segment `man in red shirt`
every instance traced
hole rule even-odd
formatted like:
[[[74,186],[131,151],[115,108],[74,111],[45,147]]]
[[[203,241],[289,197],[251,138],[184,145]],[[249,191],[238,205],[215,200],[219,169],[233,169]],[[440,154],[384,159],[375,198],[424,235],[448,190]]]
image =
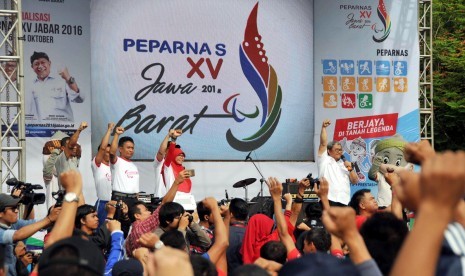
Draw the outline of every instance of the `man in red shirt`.
[[[137,241],[144,233],[151,232],[155,230],[159,225],[159,211],[161,206],[165,203],[173,201],[175,195],[177,191],[179,186],[188,176],[188,172],[182,170],[177,176],[173,184],[170,189],[166,194],[160,206],[152,213],[149,211],[143,202],[137,202],[131,207],[130,214],[130,218],[133,222],[131,231],[126,240],[126,249],[128,256],[132,256],[133,251],[142,246]]]
[[[378,204],[375,197],[371,193],[369,189],[362,189],[353,194],[349,204],[356,212],[356,224],[358,229],[360,229],[364,222],[373,215],[378,212]]]

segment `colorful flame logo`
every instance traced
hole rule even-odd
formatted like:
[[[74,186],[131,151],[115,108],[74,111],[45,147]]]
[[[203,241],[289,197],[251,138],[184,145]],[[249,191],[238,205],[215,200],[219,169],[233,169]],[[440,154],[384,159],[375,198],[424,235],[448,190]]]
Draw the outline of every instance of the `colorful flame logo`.
[[[240,59],[242,70],[244,74],[260,100],[262,112],[261,118],[260,129],[250,136],[242,139],[237,139],[232,133],[231,129],[227,130],[226,137],[227,141],[234,149],[245,152],[255,150],[264,144],[271,136],[276,128],[280,118],[281,113],[282,93],[275,70],[272,66],[268,64],[268,60],[264,46],[261,40],[261,36],[258,31],[257,22],[258,2],[252,10],[248,18],[243,41],[239,48]],[[223,109],[227,114],[231,114],[237,122],[241,122],[248,118],[256,118],[260,113],[259,109],[256,105],[255,113],[247,114],[236,109],[237,101],[237,97],[241,94],[235,94],[228,98],[223,105]],[[232,100],[232,107],[231,112],[228,108]]]
[[[376,29],[376,24],[372,26],[372,28],[376,33],[381,32],[383,32],[383,34],[380,38],[376,38],[374,34],[373,36],[374,41],[379,43],[384,41],[389,35],[391,30],[391,20],[386,8],[383,0],[379,0],[377,11],[378,16],[380,19],[384,27],[383,29],[379,30]]]

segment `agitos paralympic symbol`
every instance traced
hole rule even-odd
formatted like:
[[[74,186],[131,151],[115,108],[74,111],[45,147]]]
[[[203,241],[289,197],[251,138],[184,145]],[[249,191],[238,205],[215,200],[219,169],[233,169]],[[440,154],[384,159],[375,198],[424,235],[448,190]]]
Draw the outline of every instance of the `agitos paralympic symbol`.
[[[261,36],[258,31],[257,20],[258,2],[252,10],[248,18],[243,41],[239,48],[240,60],[243,73],[260,100],[262,113],[260,127],[255,133],[247,137],[240,139],[236,138],[232,133],[231,129],[228,129],[226,136],[227,141],[231,147],[239,151],[245,152],[254,150],[262,146],[271,137],[277,126],[281,115],[282,92],[278,82],[277,74],[272,66],[268,63],[268,59],[261,40]],[[257,105],[252,113],[246,113],[238,109],[238,99],[240,93],[233,95],[226,100],[223,105],[224,111],[233,117],[235,121],[241,123],[247,118],[250,119],[256,118],[261,114]]]
[[[382,32],[382,36],[378,38],[373,35],[373,37],[372,37],[375,42],[380,43],[387,39],[390,33],[391,29],[391,20],[386,8],[383,0],[379,0],[377,10],[378,17],[379,17],[383,26],[383,28],[378,29],[375,23],[372,25],[372,29],[375,33],[379,33]]]

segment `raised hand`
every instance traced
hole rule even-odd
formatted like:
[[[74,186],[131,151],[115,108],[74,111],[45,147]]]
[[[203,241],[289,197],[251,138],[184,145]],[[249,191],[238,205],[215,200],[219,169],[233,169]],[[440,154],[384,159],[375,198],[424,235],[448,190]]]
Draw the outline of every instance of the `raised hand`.
[[[439,153],[423,162],[420,176],[422,205],[427,204],[436,208],[445,208],[450,211],[454,210],[458,203],[463,197],[465,193],[465,151],[454,152],[448,151],[443,153]]]
[[[113,122],[109,123],[108,122],[107,130],[111,132],[113,129],[115,125],[115,123],[111,123]]]
[[[121,223],[117,220],[109,220],[106,222],[106,226],[110,233],[112,233],[114,231],[121,230]]]
[[[218,204],[216,199],[212,197],[207,197],[209,198],[205,198],[203,201],[204,206],[210,210],[214,210],[212,209],[218,206]]]
[[[412,211],[416,211],[419,205],[421,200],[420,181],[420,174],[410,171],[403,171],[398,174],[400,181],[396,183],[395,177],[389,177],[388,183],[391,181],[390,184],[397,198],[403,206]]]
[[[284,196],[283,196],[287,203],[292,202],[292,195],[289,193],[285,193]]]
[[[78,171],[74,170],[70,170],[65,172],[60,175],[60,180],[61,184],[66,191],[67,192],[73,192],[79,195],[82,191],[82,177],[80,173]]]
[[[428,159],[434,157],[436,153],[427,140],[423,140],[418,143],[410,143],[406,145],[404,149],[404,153],[405,159],[409,162],[420,165]]]
[[[188,171],[186,170],[181,170],[183,171],[179,172],[175,179],[174,184],[181,184],[185,179],[189,178],[190,175]]]
[[[330,124],[331,126],[331,121],[329,119],[325,119],[322,124],[322,127],[325,128],[329,126]]]
[[[124,128],[120,126],[116,128],[115,133],[119,135],[123,134],[125,130],[124,129]]]
[[[269,177],[267,182],[265,183],[268,185],[270,194],[273,199],[274,200],[281,199],[282,195],[283,188],[281,183],[277,178],[273,177]]]
[[[82,122],[81,123],[78,129],[80,131],[81,131],[87,128],[88,127],[88,123],[84,121]]]
[[[147,232],[140,236],[140,237],[137,241],[141,246],[152,249],[154,248],[156,242],[157,242],[160,240],[158,236],[154,233],[150,232]]]
[[[185,231],[189,225],[189,213],[185,212],[180,218],[178,228],[178,230],[182,230]]]
[[[351,235],[359,234],[358,233],[355,220],[355,212],[353,208],[347,207],[331,207],[330,209],[323,212],[322,220],[327,230],[332,234],[344,240],[350,239]]]
[[[58,72],[58,73],[65,81],[69,81],[70,77],[71,77],[67,68],[68,67],[65,67]]]
[[[55,222],[57,219],[62,209],[62,207],[57,207],[53,206],[48,217],[49,218],[51,222]]]
[[[317,194],[320,199],[326,199],[328,196],[329,187],[329,183],[326,178],[323,177],[319,179],[320,185],[319,183],[319,188],[316,182],[314,188],[315,193]]]
[[[173,138],[177,138],[182,135],[182,129],[175,129],[173,133],[173,137],[172,135]]]

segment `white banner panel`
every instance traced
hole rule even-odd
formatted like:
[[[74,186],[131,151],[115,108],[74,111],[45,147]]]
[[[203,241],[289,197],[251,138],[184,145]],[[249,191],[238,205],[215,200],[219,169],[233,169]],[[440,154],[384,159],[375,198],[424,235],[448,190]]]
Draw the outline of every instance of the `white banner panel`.
[[[94,144],[99,142],[110,121],[127,128],[126,134],[135,139],[136,148],[134,160],[153,160],[154,150],[170,128],[182,128],[186,134],[179,140],[189,160],[243,160],[248,152],[255,150],[262,160],[312,160],[313,96],[311,92],[313,72],[312,1],[285,1],[273,0],[260,2],[247,0],[233,1],[220,1],[216,0],[198,1],[177,0],[169,1],[138,0],[136,6],[132,1],[116,0],[91,1],[92,55],[92,94],[93,138]]]
[[[315,146],[318,147],[321,125],[324,119],[331,119],[332,123],[328,130],[328,139],[342,141],[347,160],[355,163],[359,174],[360,182],[353,190],[368,187],[373,187],[377,184],[369,180],[367,174],[371,165],[375,142],[398,133],[408,141],[418,141],[420,132],[419,125],[418,85],[419,75],[419,48],[417,24],[417,0],[389,0],[351,1],[317,0],[315,4],[315,57],[314,69],[315,83]]]
[[[25,36],[24,51],[24,73],[27,156],[26,180],[31,183],[44,185],[42,174],[44,158],[47,158],[47,148],[43,146],[59,130],[71,136],[82,121],[87,121],[91,126],[91,118],[90,59],[90,4],[89,0],[79,1],[56,1],[30,0],[23,2],[23,31]],[[90,127],[82,132],[79,141],[82,147],[82,155],[80,166],[84,181],[84,190],[87,195],[88,203],[93,204],[89,199],[94,199],[95,189],[93,185],[90,167],[91,147],[91,132]]]

